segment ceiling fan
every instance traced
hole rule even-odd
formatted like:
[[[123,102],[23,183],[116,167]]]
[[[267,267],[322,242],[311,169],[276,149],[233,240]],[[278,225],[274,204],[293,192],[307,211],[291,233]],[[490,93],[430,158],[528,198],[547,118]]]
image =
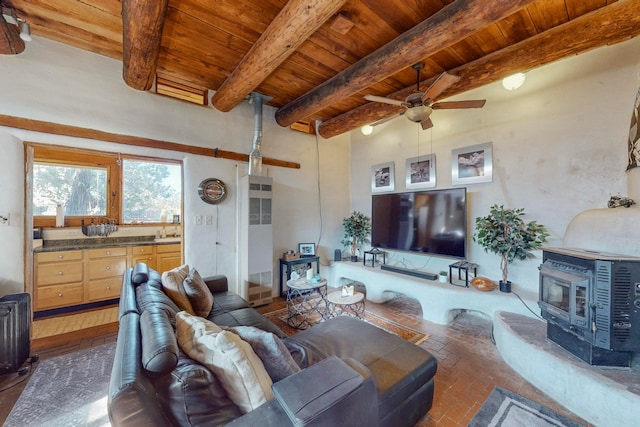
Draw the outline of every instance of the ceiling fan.
[[[407,97],[404,101],[373,95],[367,95],[363,96],[369,101],[385,103],[395,105],[402,106],[407,109],[398,115],[404,115],[413,122],[420,123],[423,130],[430,129],[433,125],[430,116],[433,110],[442,109],[456,109],[479,108],[485,106],[486,100],[475,100],[461,101],[439,102],[434,103],[435,98],[460,79],[460,77],[443,72],[424,93],[420,92],[420,73],[425,63],[416,63],[413,67],[417,74],[416,91]],[[381,120],[372,124],[373,126],[389,120],[398,116],[393,116]]]

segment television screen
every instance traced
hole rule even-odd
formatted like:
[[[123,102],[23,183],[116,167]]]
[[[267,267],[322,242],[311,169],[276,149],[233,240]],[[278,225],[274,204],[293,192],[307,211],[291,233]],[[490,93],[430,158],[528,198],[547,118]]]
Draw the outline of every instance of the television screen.
[[[415,252],[460,258],[466,258],[466,216],[466,188],[449,189],[385,194],[376,194],[372,196],[372,227],[371,242],[373,247],[395,250]]]

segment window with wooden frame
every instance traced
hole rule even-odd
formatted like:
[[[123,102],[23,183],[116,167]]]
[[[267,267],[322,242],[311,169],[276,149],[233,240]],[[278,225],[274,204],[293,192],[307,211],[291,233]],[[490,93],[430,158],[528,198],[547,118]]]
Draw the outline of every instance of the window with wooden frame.
[[[166,222],[172,222],[174,215],[180,215],[182,204],[182,161],[127,155],[64,147],[32,144],[34,151],[33,178],[33,198],[32,202],[34,226],[55,227],[56,206],[60,205],[65,215],[65,226],[80,226],[83,219],[87,225],[94,221],[99,222],[105,218],[115,220],[117,224],[142,224]]]

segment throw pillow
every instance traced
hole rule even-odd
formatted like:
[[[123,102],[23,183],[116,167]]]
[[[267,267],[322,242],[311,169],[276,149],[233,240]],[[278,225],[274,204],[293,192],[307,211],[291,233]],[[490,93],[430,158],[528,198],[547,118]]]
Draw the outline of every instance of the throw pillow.
[[[220,381],[231,399],[243,412],[247,413],[273,398],[273,394],[271,390],[272,382],[260,359],[251,348],[249,344],[245,342],[237,335],[229,331],[224,331],[212,322],[200,317],[193,316],[185,312],[179,312],[176,317],[176,326],[179,347],[193,359],[201,363],[213,372]]]
[[[189,265],[184,265],[162,273],[161,280],[163,289],[168,296],[180,307],[180,309],[192,314],[194,313],[193,308],[191,304],[184,288],[183,283],[187,276],[189,271]]]
[[[206,318],[211,311],[214,300],[213,295],[199,273],[195,268],[191,268],[183,283],[184,289],[193,309],[193,314]]]
[[[274,383],[279,381],[301,370],[294,360],[284,343],[274,334],[252,326],[238,326],[226,328],[229,330],[238,334],[241,339],[249,343],[254,351],[263,363],[267,372]]]

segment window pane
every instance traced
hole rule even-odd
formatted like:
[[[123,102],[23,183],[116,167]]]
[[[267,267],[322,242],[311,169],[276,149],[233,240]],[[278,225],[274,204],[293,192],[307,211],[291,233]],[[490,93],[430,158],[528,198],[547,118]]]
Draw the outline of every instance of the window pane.
[[[35,163],[34,168],[33,199],[33,216],[56,215],[56,205],[62,204],[66,216],[106,216],[107,170],[103,168],[95,168],[55,165]]]
[[[159,222],[164,219],[171,223],[174,215],[179,215],[181,210],[182,189],[181,180],[181,166],[176,164],[131,160],[124,159],[123,164],[123,223]]]

